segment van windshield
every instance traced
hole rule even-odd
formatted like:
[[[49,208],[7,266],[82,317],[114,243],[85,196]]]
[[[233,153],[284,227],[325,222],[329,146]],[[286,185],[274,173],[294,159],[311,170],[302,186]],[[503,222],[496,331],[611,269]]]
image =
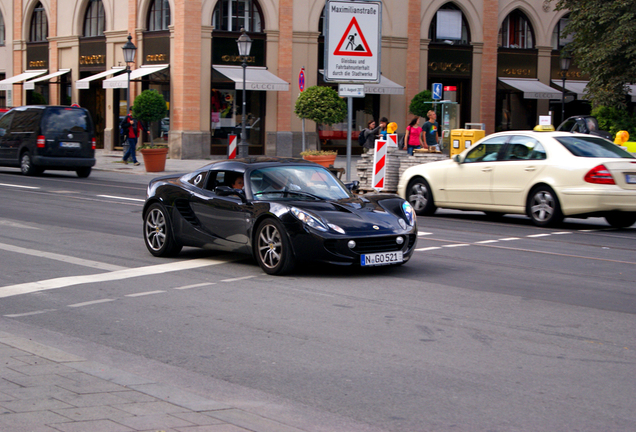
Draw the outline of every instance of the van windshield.
[[[85,110],[68,107],[52,107],[47,110],[43,123],[43,132],[50,131],[74,132],[79,133],[83,132],[90,133],[92,132],[92,123]]]

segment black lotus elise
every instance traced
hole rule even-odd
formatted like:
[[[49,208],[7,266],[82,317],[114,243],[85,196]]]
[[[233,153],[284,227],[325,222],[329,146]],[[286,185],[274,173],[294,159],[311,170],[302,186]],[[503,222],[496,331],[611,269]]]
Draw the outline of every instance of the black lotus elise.
[[[183,246],[188,246],[252,254],[267,274],[284,274],[290,272],[297,262],[307,261],[359,266],[399,265],[409,261],[415,247],[417,238],[416,220],[411,204],[396,195],[388,194],[355,195],[352,191],[356,183],[345,185],[327,169],[317,164],[300,159],[251,157],[242,159],[217,161],[186,175],[158,177],[149,183],[143,214],[143,233],[146,246],[153,256],[173,256],[179,253]]]

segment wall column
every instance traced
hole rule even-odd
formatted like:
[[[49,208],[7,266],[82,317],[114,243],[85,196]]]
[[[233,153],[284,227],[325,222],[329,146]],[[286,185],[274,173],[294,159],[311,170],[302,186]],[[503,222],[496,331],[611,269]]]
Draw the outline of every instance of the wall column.
[[[421,29],[421,0],[409,0],[408,11],[407,29],[406,68],[405,99],[406,104],[405,111],[406,122],[409,122],[409,105],[414,96],[419,92],[420,86],[420,75]]]
[[[538,51],[537,66],[537,79],[544,84],[550,86],[551,74],[551,64],[552,46],[536,46]],[[543,99],[537,100],[537,113],[536,124],[539,125],[539,116],[544,115],[548,115],[549,111],[549,100]],[[554,118],[553,114],[552,118]]]
[[[293,30],[293,0],[279,0],[279,33],[278,60],[278,69],[277,73],[280,78],[287,82],[292,83]],[[277,92],[276,153],[277,156],[289,157],[293,156],[293,142],[291,128],[291,117],[293,114],[291,95],[291,91]],[[266,150],[266,154],[270,154],[270,152]]]
[[[481,70],[480,97],[480,113],[479,122],[484,123],[486,128],[486,134],[494,133],[495,127],[496,93],[497,85],[497,42],[499,26],[498,21],[498,0],[483,0],[483,49]]]
[[[23,4],[22,0],[14,0],[13,19],[13,76],[21,74],[23,71],[23,63],[25,44],[22,36],[23,26]],[[12,92],[12,106],[19,106],[23,105],[23,96],[22,85],[14,85]]]

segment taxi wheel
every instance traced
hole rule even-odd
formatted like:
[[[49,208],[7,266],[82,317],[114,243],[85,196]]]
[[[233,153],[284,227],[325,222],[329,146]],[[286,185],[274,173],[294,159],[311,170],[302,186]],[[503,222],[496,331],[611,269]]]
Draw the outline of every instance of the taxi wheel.
[[[530,192],[527,203],[526,211],[528,216],[536,226],[545,227],[557,225],[563,221],[563,216],[558,199],[555,193],[550,187],[541,185],[536,187]]]
[[[289,240],[280,221],[270,218],[261,222],[256,231],[256,237],[254,243],[254,254],[260,266],[267,274],[274,275],[280,275],[288,273],[293,269],[295,263]]]
[[[632,226],[636,221],[636,213],[632,212],[615,212],[605,216],[606,221],[614,228],[626,228]]]
[[[156,202],[149,207],[144,217],[144,224],[143,231],[145,243],[147,248],[152,255],[159,257],[169,257],[177,255],[183,247],[175,241],[171,225],[170,219],[164,206]]]
[[[431,215],[435,213],[436,208],[430,187],[427,181],[421,177],[411,180],[407,188],[407,199],[413,208],[416,214],[421,216],[426,215]]]

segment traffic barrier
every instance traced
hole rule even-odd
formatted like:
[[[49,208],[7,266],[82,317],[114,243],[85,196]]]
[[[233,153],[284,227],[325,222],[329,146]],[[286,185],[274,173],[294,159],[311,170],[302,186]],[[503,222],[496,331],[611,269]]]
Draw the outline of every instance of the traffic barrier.
[[[373,188],[380,192],[384,187],[385,182],[386,164],[387,146],[387,141],[383,140],[376,140],[374,150],[373,177]]]
[[[228,159],[235,159],[237,155],[237,135],[229,135],[228,155]]]

